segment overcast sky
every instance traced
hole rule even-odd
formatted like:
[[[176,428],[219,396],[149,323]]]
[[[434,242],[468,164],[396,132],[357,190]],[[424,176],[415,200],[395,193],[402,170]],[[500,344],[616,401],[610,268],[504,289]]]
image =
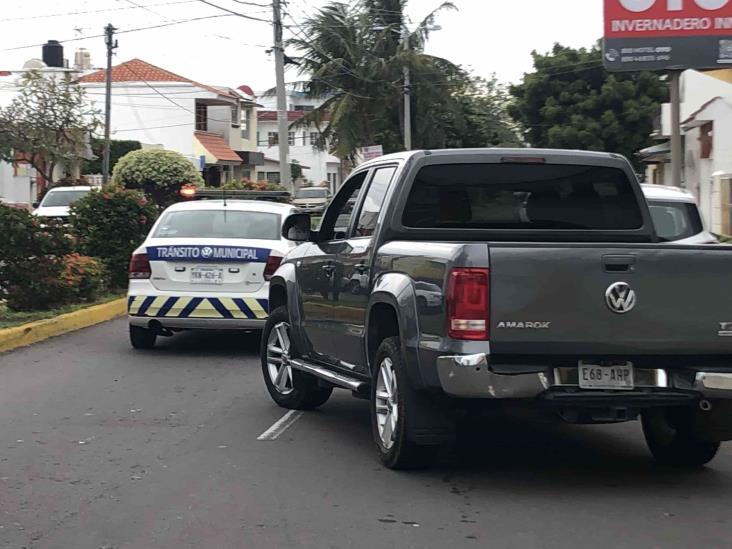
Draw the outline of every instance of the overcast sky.
[[[602,35],[602,0],[454,0],[460,11],[443,13],[438,20],[443,29],[431,36],[427,51],[473,69],[476,75],[488,77],[493,72],[504,82],[518,82],[524,73],[531,70],[531,50],[546,52],[556,42],[575,47],[592,45]],[[74,52],[79,46],[87,48],[96,67],[105,63],[104,38],[83,38],[101,34],[105,24],[111,23],[121,31],[195,18],[227,14],[198,0],[3,0],[0,4],[0,70],[19,69],[27,59],[41,56],[40,44],[49,39],[65,41],[65,56],[72,64]],[[147,30],[119,34],[115,64],[137,57],[202,83],[234,87],[246,83],[258,91],[274,86],[274,63],[267,51],[272,42],[272,29],[267,23],[227,16]],[[289,0],[285,23],[293,27],[285,33],[300,32],[296,25],[326,2],[322,0]],[[209,0],[214,4],[261,19],[271,19],[271,9],[247,5],[234,0]],[[410,0],[408,14],[415,23],[439,4],[441,0]],[[288,81],[299,79],[291,69],[286,76]],[[267,0],[251,0],[252,3],[268,4]]]

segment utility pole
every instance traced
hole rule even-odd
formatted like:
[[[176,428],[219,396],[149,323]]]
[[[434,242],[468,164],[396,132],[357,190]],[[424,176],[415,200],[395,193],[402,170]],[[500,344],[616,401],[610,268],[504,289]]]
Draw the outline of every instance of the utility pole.
[[[291,180],[289,160],[288,119],[284,72],[284,48],[282,38],[283,34],[281,14],[281,0],[273,0],[274,48],[276,79],[277,113],[280,172],[280,184],[293,194],[294,190]]]
[[[680,71],[673,70],[670,75],[671,122],[672,129],[671,146],[671,157],[672,185],[678,188],[682,186],[682,160],[683,153],[681,136],[680,117],[680,106],[681,102],[680,91]]]
[[[411,76],[408,61],[406,57],[403,70],[404,88],[403,94],[404,96],[404,146],[407,151],[412,149],[411,97]],[[402,33],[402,43],[404,51],[408,52],[410,48],[409,43],[409,31],[405,24]]]
[[[113,37],[116,29],[110,23],[104,28],[105,34],[105,42],[107,50],[106,84],[105,95],[105,127],[103,157],[102,178],[103,186],[108,183],[110,172],[110,134],[111,112],[111,94],[112,72],[112,60],[113,50],[117,48],[117,42]]]

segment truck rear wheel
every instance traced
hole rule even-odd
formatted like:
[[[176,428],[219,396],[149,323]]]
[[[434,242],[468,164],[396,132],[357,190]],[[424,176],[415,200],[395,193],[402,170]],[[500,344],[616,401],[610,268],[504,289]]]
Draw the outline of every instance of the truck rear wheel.
[[[658,463],[664,465],[680,467],[700,467],[711,461],[716,455],[720,446],[720,442],[711,442],[702,440],[695,435],[692,429],[692,410],[684,408],[671,408],[667,409],[653,409],[644,411],[642,415],[642,427],[649,449]]]
[[[427,465],[438,447],[434,446],[421,446],[408,439],[407,432],[407,422],[411,420],[411,414],[419,414],[419,400],[407,381],[401,350],[399,337],[389,337],[381,343],[375,355],[375,368],[371,386],[371,406],[372,432],[379,457],[383,464],[390,469],[410,469]]]
[[[261,355],[263,375],[267,389],[272,399],[280,406],[288,409],[307,410],[317,408],[326,402],[331,395],[333,387],[319,387],[317,378],[303,372],[295,370],[287,363],[287,359],[293,355],[293,346],[290,334],[289,314],[286,307],[280,307],[271,313],[265,325],[261,341]]]

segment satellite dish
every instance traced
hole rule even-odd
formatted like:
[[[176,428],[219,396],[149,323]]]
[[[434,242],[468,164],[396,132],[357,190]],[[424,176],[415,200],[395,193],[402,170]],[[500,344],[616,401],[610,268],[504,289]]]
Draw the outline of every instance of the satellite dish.
[[[47,65],[40,59],[34,58],[24,62],[23,69],[31,70],[47,68]]]

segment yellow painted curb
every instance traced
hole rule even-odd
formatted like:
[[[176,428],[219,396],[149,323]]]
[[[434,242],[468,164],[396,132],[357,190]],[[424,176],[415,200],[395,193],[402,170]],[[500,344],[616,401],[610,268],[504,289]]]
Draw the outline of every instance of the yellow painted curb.
[[[89,307],[48,319],[33,322],[19,326],[4,329],[0,329],[0,353],[39,342],[52,337],[77,330],[116,318],[126,313],[126,298],[121,298],[106,303]]]

